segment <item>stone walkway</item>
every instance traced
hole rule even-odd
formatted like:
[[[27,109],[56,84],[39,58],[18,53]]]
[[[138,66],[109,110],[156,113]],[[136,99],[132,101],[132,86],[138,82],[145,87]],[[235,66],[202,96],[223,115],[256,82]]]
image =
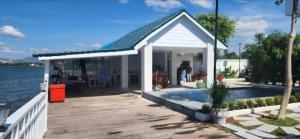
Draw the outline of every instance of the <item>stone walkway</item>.
[[[280,138],[270,133],[279,128],[287,134],[288,136],[282,138],[299,138],[300,136],[300,124],[292,127],[289,127],[277,126],[264,123],[258,120],[257,117],[268,115],[276,115],[278,114],[278,110],[273,110],[269,113],[261,112],[255,114],[245,115],[243,116],[231,117],[239,124],[243,126],[243,127],[241,127],[228,123],[220,125],[231,130],[237,135],[244,138],[249,139],[273,138]],[[300,122],[300,107],[296,107],[289,110],[293,111],[287,115],[287,117],[292,118]],[[243,128],[244,127],[250,127],[255,128],[255,129],[248,130]]]

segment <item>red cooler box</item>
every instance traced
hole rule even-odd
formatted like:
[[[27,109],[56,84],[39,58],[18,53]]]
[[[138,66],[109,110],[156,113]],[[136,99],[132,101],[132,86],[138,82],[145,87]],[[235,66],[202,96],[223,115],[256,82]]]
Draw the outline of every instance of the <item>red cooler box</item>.
[[[65,84],[52,84],[54,85],[50,85],[49,88],[50,89],[49,100],[51,102],[64,102],[65,98],[65,86],[66,88]]]

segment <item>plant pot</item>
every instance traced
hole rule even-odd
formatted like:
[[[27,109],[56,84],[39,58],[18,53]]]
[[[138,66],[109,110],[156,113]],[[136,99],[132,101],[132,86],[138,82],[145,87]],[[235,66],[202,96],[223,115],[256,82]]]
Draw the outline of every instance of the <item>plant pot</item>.
[[[195,114],[195,118],[198,120],[202,121],[203,122],[207,121],[211,121],[212,117],[211,113],[205,114],[200,112],[196,112]]]
[[[225,124],[226,122],[227,117],[228,113],[229,112],[221,111],[217,114],[219,115],[215,115],[215,114],[211,117],[213,117],[213,121],[215,124],[219,124],[220,125],[221,124]]]

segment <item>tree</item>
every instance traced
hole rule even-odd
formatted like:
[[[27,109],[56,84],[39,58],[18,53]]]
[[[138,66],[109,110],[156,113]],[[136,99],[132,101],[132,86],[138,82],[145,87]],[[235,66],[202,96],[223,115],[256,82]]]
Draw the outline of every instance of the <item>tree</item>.
[[[238,59],[239,57],[235,52],[231,52],[225,51],[224,55],[222,55],[224,56],[220,58],[231,59]]]
[[[286,60],[286,85],[283,97],[282,103],[280,107],[278,115],[278,119],[287,117],[286,116],[286,112],[289,100],[291,93],[293,83],[292,78],[292,55],[293,45],[296,35],[297,14],[297,12],[298,0],[293,0],[292,10],[291,21],[291,27],[288,44]],[[276,3],[277,4],[281,4],[283,0],[277,0]]]
[[[219,15],[218,18],[218,39],[222,42],[227,45],[230,39],[233,35],[235,31],[235,21],[232,20],[225,16]],[[215,29],[215,14],[213,13],[209,13],[211,14],[197,14],[195,18],[203,27],[209,31],[209,32],[214,33]]]

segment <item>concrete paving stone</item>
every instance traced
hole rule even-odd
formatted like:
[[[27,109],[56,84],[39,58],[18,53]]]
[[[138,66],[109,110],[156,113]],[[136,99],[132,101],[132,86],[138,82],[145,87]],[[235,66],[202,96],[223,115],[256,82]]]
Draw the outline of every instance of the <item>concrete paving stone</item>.
[[[300,132],[296,129],[293,127],[280,127],[283,131],[290,135],[294,135],[299,136],[300,134]]]
[[[255,130],[251,130],[247,131],[247,132],[260,137],[265,138],[270,138],[268,139],[273,138],[278,138],[278,137],[264,132],[254,129]]]
[[[293,127],[299,129],[300,129],[300,124],[295,126]]]
[[[237,132],[241,131],[245,131],[247,130],[240,127],[230,124],[221,124],[221,126],[232,130]]]
[[[258,118],[256,117],[262,117],[260,115],[254,114],[249,114],[248,116],[254,117]]]
[[[288,116],[286,117],[293,118],[300,118],[300,114],[298,113],[291,113],[286,115]]]
[[[239,121],[243,121],[256,120],[256,118],[254,117],[240,117],[236,116],[238,117],[233,117],[234,120]]]
[[[300,113],[300,107],[295,107],[294,108],[290,108],[288,109],[294,111],[292,112]]]
[[[252,134],[246,132],[240,131],[241,132],[237,132],[233,133],[243,138],[248,139],[263,139],[259,137]]]
[[[273,110],[269,113],[272,115],[278,115],[278,110]]]
[[[270,133],[279,127],[277,126],[267,124],[263,124],[263,125],[255,129],[257,130],[265,132]]]
[[[237,122],[244,126],[249,127],[249,126],[262,125],[263,123],[263,122],[256,120],[252,120],[248,121],[245,121]]]
[[[270,114],[262,112],[256,112],[254,113],[262,116],[270,116]]]

